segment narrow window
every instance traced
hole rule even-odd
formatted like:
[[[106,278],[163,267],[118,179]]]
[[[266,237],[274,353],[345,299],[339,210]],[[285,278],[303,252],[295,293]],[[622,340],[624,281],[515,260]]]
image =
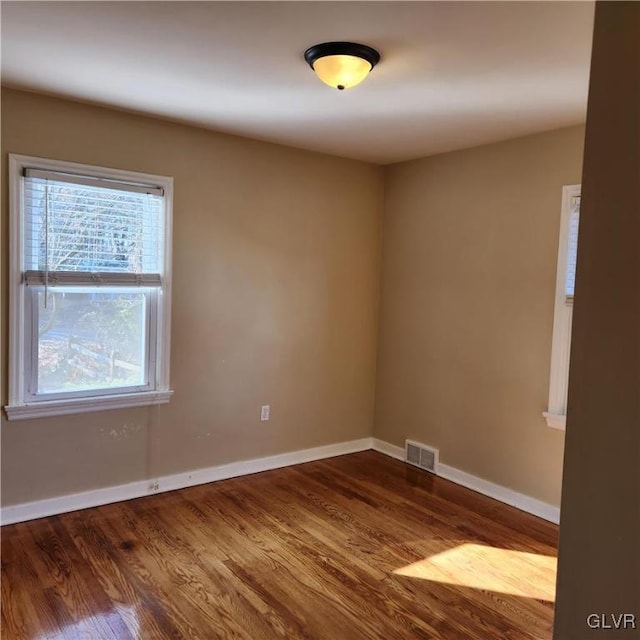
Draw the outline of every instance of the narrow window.
[[[565,429],[569,367],[573,301],[574,295],[580,207],[581,185],[563,186],[563,195],[557,267],[556,290],[551,360],[550,384],[548,410],[544,415],[550,428]]]

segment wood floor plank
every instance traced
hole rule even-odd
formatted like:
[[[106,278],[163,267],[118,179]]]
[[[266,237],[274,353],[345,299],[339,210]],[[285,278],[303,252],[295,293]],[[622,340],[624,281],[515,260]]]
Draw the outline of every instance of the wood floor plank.
[[[402,518],[391,518],[387,517],[380,519],[377,513],[364,514],[361,519],[354,517],[355,504],[339,508],[341,499],[339,495],[333,494],[333,504],[326,512],[322,512],[318,522],[322,523],[332,517],[339,517],[342,527],[349,525],[352,531],[359,531],[359,540],[369,540],[368,560],[376,565],[384,568],[386,575],[396,568],[423,558],[425,552],[416,552],[406,538],[406,532]],[[464,628],[470,637],[493,637],[502,630],[502,617],[496,618],[491,606],[483,606],[483,599],[480,595],[473,601],[468,601],[464,609],[458,612],[457,621],[459,628]],[[308,486],[305,493],[306,499],[312,503],[316,501]],[[442,587],[438,595],[440,599],[439,606],[446,595],[446,587]],[[448,548],[440,546],[427,550],[426,555]],[[449,600],[449,608],[456,608],[457,600]],[[450,632],[442,635],[437,634],[433,637],[451,637]],[[348,561],[350,565],[354,563],[353,551]],[[434,594],[434,588],[424,597],[429,598]],[[321,507],[325,506],[323,500],[317,501]],[[436,633],[431,628],[430,633]],[[363,536],[363,529],[367,536]],[[496,619],[497,623],[491,620]]]
[[[343,630],[341,618],[349,618],[351,614],[345,607],[345,601],[341,596],[339,585],[335,585],[331,588],[321,565],[310,563],[304,564],[304,560],[298,557],[292,544],[283,544],[277,538],[272,526],[264,521],[269,517],[253,508],[250,502],[226,491],[222,491],[216,495],[217,508],[221,507],[228,518],[235,508],[238,515],[234,527],[238,540],[233,544],[225,546],[225,541],[219,542],[230,559],[227,565],[235,570],[240,563],[250,566],[254,577],[254,586],[261,585],[255,590],[263,596],[267,589],[291,610],[295,611],[299,622],[312,630],[316,620],[322,622],[327,633],[339,633]],[[307,592],[306,601],[295,601],[300,592]],[[244,539],[252,541],[250,546],[243,544]],[[239,546],[241,553],[236,552]],[[365,618],[364,626],[368,625]]]
[[[31,598],[33,591],[39,588],[46,588],[46,581],[42,580],[43,576],[35,570],[29,556],[21,543],[22,539],[28,535],[28,524],[20,524],[12,527],[6,527],[8,532],[2,531],[2,578],[1,582],[2,612],[2,630],[10,630],[16,640],[28,640],[35,637],[42,627],[57,628],[55,621],[47,618],[47,608],[43,606],[36,609],[35,605]]]
[[[126,558],[126,551],[119,555],[114,538],[106,526],[105,519],[97,509],[64,515],[65,524],[85,562],[91,567],[114,606],[120,611],[124,621],[133,637],[157,637],[180,638],[181,636],[162,607],[157,606],[149,595],[149,589],[133,575]]]
[[[551,640],[557,527],[539,519],[377,453],[368,451],[6,527],[2,531],[2,638],[8,640],[113,640],[237,640],[471,640]]]
[[[441,637],[435,628],[426,621],[414,616],[397,602],[381,596],[381,586],[387,575],[369,562],[370,558],[363,562],[349,549],[344,535],[337,537],[331,533],[340,532],[336,528],[326,524],[326,513],[314,519],[306,518],[303,526],[296,525],[297,518],[282,519],[288,531],[294,532],[291,543],[302,557],[312,561],[315,566],[324,566],[327,574],[324,578],[338,594],[345,586],[348,591],[348,599],[359,602],[360,614],[368,614],[372,604],[377,612],[384,611],[393,619],[396,626],[400,624],[415,633],[419,630],[428,633],[428,637]],[[265,486],[253,495],[243,495],[243,504],[250,504],[252,499],[256,501],[265,500],[264,513],[269,513],[271,518],[277,518],[277,512],[278,498],[276,494],[270,493]],[[290,490],[287,488],[280,492],[284,496],[290,495]],[[305,507],[306,515],[310,516],[308,502]],[[308,499],[310,493],[304,493]]]
[[[37,530],[32,530],[33,545],[26,546],[31,556],[43,561],[46,567],[46,575],[54,581],[49,590],[50,603],[55,604],[51,610],[61,616],[62,624],[68,630],[68,634],[85,635],[95,631],[104,639],[123,640],[132,640],[132,637],[117,611],[87,564],[81,561],[77,549],[64,527],[61,519],[52,518],[45,522],[41,522]]]

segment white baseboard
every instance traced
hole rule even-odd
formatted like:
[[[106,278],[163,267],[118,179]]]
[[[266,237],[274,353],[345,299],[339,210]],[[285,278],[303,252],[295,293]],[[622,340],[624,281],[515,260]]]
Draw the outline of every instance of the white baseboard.
[[[465,472],[451,466],[439,462],[436,468],[436,475],[456,483],[477,492],[556,524],[559,523],[560,508],[552,505]],[[372,449],[394,458],[404,460],[405,452],[403,448],[376,438],[372,438]]]
[[[398,460],[404,460],[404,449],[376,438],[369,437],[356,440],[216,466],[73,494],[4,507],[0,512],[0,523],[6,525],[141,497],[192,486],[346,454],[372,449]],[[502,502],[557,524],[559,520],[559,508],[472,475],[440,462],[437,468],[437,475]]]
[[[483,479],[442,463],[438,467],[438,475],[446,479],[529,513],[556,524],[559,524],[560,508]]]
[[[367,438],[265,457],[194,470],[186,472],[138,481],[126,484],[9,506],[2,508],[0,514],[1,525],[6,525],[44,517],[150,495],[229,478],[236,477],[351,453],[372,449],[372,438]]]
[[[385,441],[381,440],[377,438],[372,438],[372,447],[374,450],[384,454],[388,456],[399,460],[404,461],[405,457],[405,452],[404,448],[391,444]]]

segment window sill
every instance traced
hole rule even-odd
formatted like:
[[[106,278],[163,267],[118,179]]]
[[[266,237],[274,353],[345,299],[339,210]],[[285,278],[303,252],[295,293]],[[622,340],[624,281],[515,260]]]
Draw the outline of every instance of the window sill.
[[[555,414],[547,412],[543,412],[543,416],[545,417],[548,426],[558,430],[565,431],[566,427],[566,415]]]
[[[124,408],[164,404],[168,403],[174,391],[156,391],[98,397],[46,401],[21,405],[8,405],[4,407],[8,420],[20,420],[97,411]]]

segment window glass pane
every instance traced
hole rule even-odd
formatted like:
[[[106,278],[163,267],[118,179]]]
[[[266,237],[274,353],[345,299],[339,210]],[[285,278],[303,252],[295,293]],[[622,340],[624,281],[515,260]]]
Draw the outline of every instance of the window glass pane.
[[[39,288],[37,294],[37,322],[38,358],[37,381],[38,393],[59,393],[144,385],[147,381],[146,362],[147,340],[147,306],[150,293],[148,289],[91,289],[69,288],[49,288],[46,295],[46,309],[44,288]]]
[[[573,199],[569,224],[567,258],[567,267],[565,283],[565,296],[574,296],[576,267],[577,257],[579,217],[580,203],[580,198],[578,197]]]
[[[161,230],[163,197],[155,195],[34,178],[25,178],[25,239],[26,269],[60,271],[160,273],[162,257],[162,235]]]

